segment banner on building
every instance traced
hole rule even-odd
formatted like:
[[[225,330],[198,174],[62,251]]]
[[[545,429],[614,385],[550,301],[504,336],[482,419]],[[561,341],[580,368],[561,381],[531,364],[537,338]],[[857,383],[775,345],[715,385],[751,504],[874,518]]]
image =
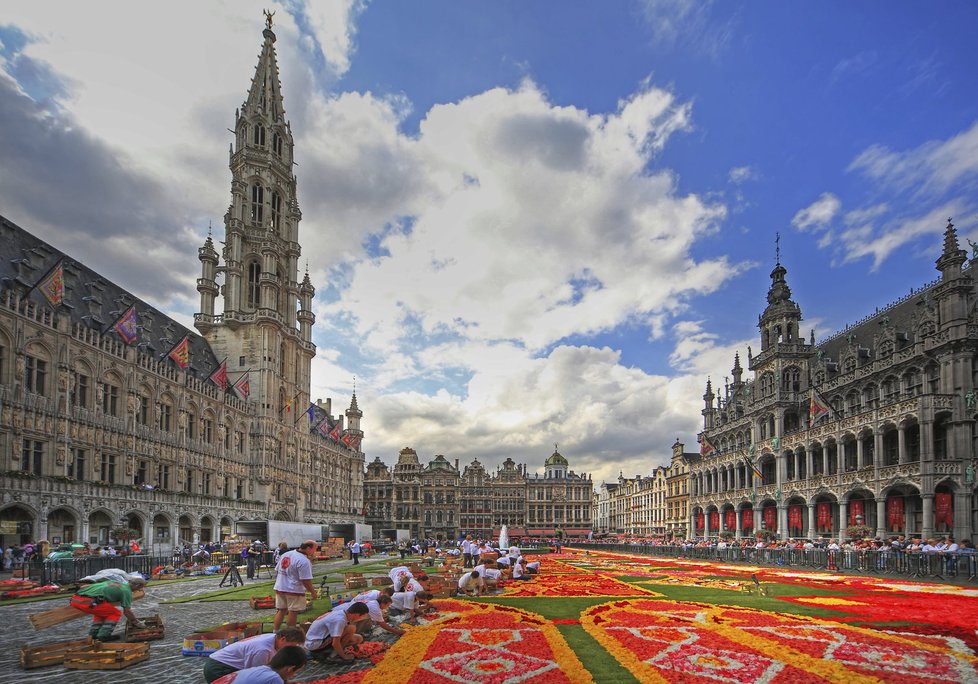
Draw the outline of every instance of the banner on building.
[[[889,530],[902,532],[904,529],[904,502],[903,497],[898,495],[888,497],[887,501],[888,523]]]
[[[794,530],[801,531],[803,527],[803,520],[802,505],[790,505],[788,511],[789,530]]]
[[[232,387],[232,389],[239,398],[243,400],[247,400],[250,394],[250,372],[247,372],[239,378]]]
[[[726,519],[726,530],[736,530],[736,512],[733,510],[728,510],[725,515]]]
[[[866,524],[864,501],[863,499],[852,499],[849,503],[849,524],[851,525]]]
[[[37,286],[48,301],[53,306],[58,306],[63,302],[65,290],[64,285],[64,281],[63,262],[59,262],[52,270]]]
[[[704,433],[700,438],[700,455],[705,458],[713,455],[716,451],[712,443]]]
[[[820,502],[816,504],[817,531],[822,532],[827,532],[831,531],[831,502]]]
[[[952,494],[944,492],[935,494],[935,521],[936,525],[944,524],[949,527],[953,527],[953,515]]]
[[[117,320],[113,327],[126,344],[134,344],[138,338],[139,317],[137,313],[134,304]]]
[[[703,530],[705,523],[705,517],[703,513],[699,513],[695,515],[696,524],[696,530]]]
[[[712,533],[719,531],[720,524],[719,511],[711,511],[709,515],[710,515],[710,529]]]
[[[741,517],[742,531],[752,530],[754,525],[753,518],[753,509],[744,509],[741,513]]]
[[[219,387],[222,392],[226,392],[229,386],[229,383],[227,375],[227,358],[225,358],[219,365],[215,371],[209,376],[209,380]]]
[[[177,364],[181,368],[185,368],[189,366],[189,336],[185,336],[173,349],[171,349],[167,356]]]

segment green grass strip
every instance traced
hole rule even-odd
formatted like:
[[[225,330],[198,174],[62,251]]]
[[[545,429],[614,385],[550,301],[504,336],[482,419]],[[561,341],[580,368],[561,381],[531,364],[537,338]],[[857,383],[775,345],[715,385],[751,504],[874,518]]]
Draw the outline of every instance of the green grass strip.
[[[591,674],[597,684],[638,684],[638,680],[613,657],[610,653],[579,625],[570,625],[562,624],[556,626],[568,645],[584,666]]]

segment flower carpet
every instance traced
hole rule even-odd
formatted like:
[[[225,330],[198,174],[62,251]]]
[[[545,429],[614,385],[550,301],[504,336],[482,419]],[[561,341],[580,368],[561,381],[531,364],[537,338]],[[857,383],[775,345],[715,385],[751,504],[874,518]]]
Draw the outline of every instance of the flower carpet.
[[[868,577],[592,552],[569,552],[544,558],[540,575],[528,582],[508,582],[501,593],[479,599],[437,599],[438,614],[398,638],[389,648],[371,653],[366,668],[314,681],[318,684],[452,684],[517,684],[651,682],[713,683],[850,682],[978,682],[978,591],[972,588]],[[766,592],[746,591],[751,574],[757,575]]]

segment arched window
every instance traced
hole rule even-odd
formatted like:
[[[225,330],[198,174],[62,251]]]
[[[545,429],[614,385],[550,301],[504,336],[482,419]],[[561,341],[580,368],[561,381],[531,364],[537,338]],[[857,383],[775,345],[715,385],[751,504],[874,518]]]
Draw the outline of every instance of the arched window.
[[[275,131],[272,136],[272,150],[277,156],[282,157],[282,150],[283,146],[282,141],[282,137]]]
[[[851,356],[845,359],[843,366],[843,372],[847,373],[852,372],[856,369],[857,363],[855,357]]]
[[[277,231],[281,229],[281,220],[282,198],[280,194],[276,191],[272,191],[270,204],[271,208],[271,224],[273,229]]]
[[[263,219],[264,189],[261,185],[256,184],[251,187],[251,207],[250,218],[253,223],[260,225]]]
[[[265,147],[265,130],[264,126],[260,124],[255,124],[253,131],[253,143],[261,147]]]
[[[890,340],[884,340],[879,346],[878,352],[879,358],[884,358],[888,357],[893,354],[894,348],[894,343]]]
[[[260,279],[261,269],[260,265],[257,261],[253,261],[248,266],[247,297],[247,306],[254,309],[258,306],[260,293]]]
[[[768,372],[762,375],[760,379],[761,391],[762,397],[769,397],[773,395],[775,386],[774,373]]]
[[[782,389],[786,391],[795,392],[800,391],[800,369],[794,366],[792,366],[785,369],[782,373]]]

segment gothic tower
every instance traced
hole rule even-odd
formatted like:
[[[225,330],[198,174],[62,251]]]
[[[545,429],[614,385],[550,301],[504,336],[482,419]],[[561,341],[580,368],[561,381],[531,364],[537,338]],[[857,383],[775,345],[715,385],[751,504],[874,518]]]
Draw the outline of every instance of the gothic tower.
[[[298,276],[299,257],[298,226],[301,217],[296,194],[297,182],[292,170],[294,145],[290,124],[286,119],[274,45],[276,39],[269,16],[255,74],[242,107],[236,112],[235,139],[230,149],[231,203],[224,218],[226,239],[220,255],[222,263],[210,237],[199,251],[202,270],[197,288],[201,296],[200,311],[195,317],[196,325],[219,359],[226,356],[231,382],[250,372],[251,400],[256,406],[258,416],[285,424],[294,421],[296,415],[309,405],[310,369],[315,350],[312,338],[314,289],[307,273],[300,283]],[[220,291],[224,311],[215,312],[215,300]],[[223,274],[224,282],[218,291],[216,279]]]

